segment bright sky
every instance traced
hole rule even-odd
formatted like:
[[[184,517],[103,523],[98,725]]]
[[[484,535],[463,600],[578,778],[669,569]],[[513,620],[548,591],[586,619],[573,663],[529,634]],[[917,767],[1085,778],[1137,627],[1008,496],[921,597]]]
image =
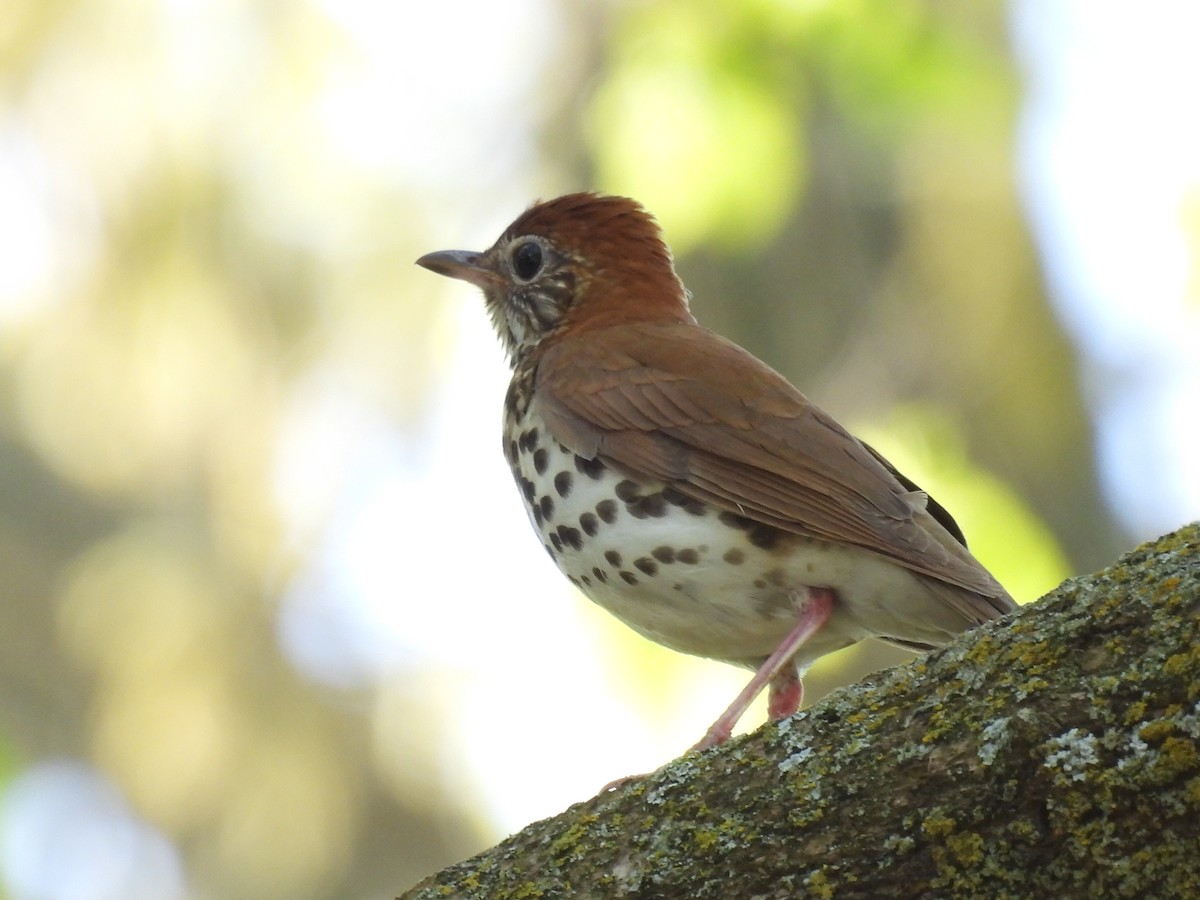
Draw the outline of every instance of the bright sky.
[[[711,699],[734,695],[744,675],[726,667],[696,662],[691,705],[648,723],[606,681],[597,650],[597,628],[533,539],[499,452],[500,406],[508,371],[475,291],[429,277],[428,294],[454,309],[455,357],[418,435],[401,435],[384,411],[355,404],[333,374],[316,377],[291,417],[277,476],[280,501],[298,522],[332,503],[320,553],[289,591],[279,622],[280,641],[296,666],[324,684],[377,686],[381,706],[405,673],[433,664],[440,672],[431,700],[454,713],[444,734],[445,781],[478,792],[496,837],[592,794],[611,778],[650,769],[689,746],[718,711]],[[1138,7],[1081,0],[1014,0],[1013,26],[1028,85],[1020,142],[1021,182],[1057,310],[1083,354],[1105,488],[1123,523],[1146,538],[1200,515],[1200,414],[1200,336],[1194,251],[1181,227],[1189,196],[1194,227],[1200,183],[1200,120],[1192,114],[1200,71],[1200,6],[1160,1]],[[559,24],[550,0],[408,4],[329,1],[326,9],[360,44],[363,65],[334,78],[321,111],[332,140],[350,163],[432,190],[446,200],[446,245],[482,249],[537,190],[531,101]],[[184,892],[177,856],[161,837],[135,818],[104,780],[81,765],[56,762],[33,767],[15,781],[0,809],[0,869],[14,898],[132,897],[131,871],[153,880],[148,897],[175,898]],[[16,128],[0,125],[0,246],[22,248],[0,272],[0,325],[23,314],[22,297],[50,282],[62,249],[35,153]],[[463,523],[491,539],[462,555]],[[178,1],[167,5],[179,16],[196,16],[206,5]],[[414,126],[455,141],[411,140]],[[50,852],[65,833],[72,837],[72,854]],[[387,727],[433,731],[432,723],[402,722]],[[459,506],[467,493],[474,498],[468,515]]]
[[[1200,270],[1197,259],[1200,223],[1200,119],[1194,113],[1196,85],[1200,85],[1200,5],[1161,1],[1137,6],[1081,0],[1019,0],[1014,5],[1014,31],[1028,84],[1019,146],[1024,196],[1055,306],[1084,357],[1085,382],[1096,426],[1100,469],[1109,502],[1130,530],[1143,539],[1156,536],[1200,515]],[[1183,229],[1190,210],[1191,237]]]

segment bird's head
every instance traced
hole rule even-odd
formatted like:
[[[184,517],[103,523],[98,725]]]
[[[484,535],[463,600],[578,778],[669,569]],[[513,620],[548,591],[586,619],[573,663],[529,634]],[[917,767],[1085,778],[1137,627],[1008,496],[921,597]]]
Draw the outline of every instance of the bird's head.
[[[514,364],[546,337],[570,328],[579,330],[638,321],[691,321],[686,293],[675,272],[672,257],[656,221],[638,203],[627,198],[579,192],[534,205],[518,217],[486,252],[440,251],[422,256],[416,263],[439,274],[467,281],[483,289],[487,308],[510,359]]]

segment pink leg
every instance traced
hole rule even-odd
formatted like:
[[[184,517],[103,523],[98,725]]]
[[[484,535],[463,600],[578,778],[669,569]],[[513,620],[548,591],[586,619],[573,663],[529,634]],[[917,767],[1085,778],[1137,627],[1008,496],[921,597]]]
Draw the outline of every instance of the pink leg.
[[[787,665],[769,682],[768,705],[768,716],[774,722],[792,715],[799,709],[803,699],[803,684],[795,665]]]
[[[833,591],[827,588],[809,588],[807,600],[793,629],[759,668],[749,683],[695,746],[692,750],[706,750],[721,743],[729,738],[736,724],[748,707],[766,686],[770,684],[770,710],[772,718],[780,718],[795,711],[802,697],[802,685],[792,659],[801,646],[828,621],[832,611]]]

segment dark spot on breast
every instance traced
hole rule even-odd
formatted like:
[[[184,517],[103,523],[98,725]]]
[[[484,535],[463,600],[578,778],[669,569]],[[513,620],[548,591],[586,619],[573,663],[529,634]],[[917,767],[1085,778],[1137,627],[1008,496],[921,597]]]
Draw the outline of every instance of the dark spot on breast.
[[[540,475],[545,473],[548,466],[548,454],[546,450],[542,448],[538,448],[533,454],[533,462],[536,473]]]
[[[544,543],[543,546],[548,554],[552,559],[556,559],[556,555],[555,551],[551,545],[547,543]]]
[[[593,567],[592,573],[601,584],[606,583],[608,579],[607,573],[598,567]]]
[[[537,447],[538,439],[538,429],[535,427],[527,430],[520,435],[519,440],[519,449],[525,452],[529,452]]]
[[[580,583],[578,579],[571,575],[567,575],[568,579],[574,586],[579,587]]]
[[[636,585],[638,581],[637,577],[632,573],[628,571],[621,571],[619,574],[624,581],[631,585]]]
[[[579,519],[580,525],[585,534],[589,536],[594,536],[598,533],[599,527],[599,521],[593,513],[588,512],[581,514]]]
[[[577,471],[593,480],[598,480],[603,476],[606,466],[598,459],[587,459],[579,455],[574,455],[574,464]]]
[[[523,399],[517,380],[515,378],[510,384],[506,393],[504,406],[507,414],[512,418],[517,418],[522,411]]]
[[[724,553],[723,557],[724,561],[731,565],[739,565],[743,563],[745,558],[744,552],[739,548],[731,548]]]
[[[745,530],[750,528],[754,523],[749,519],[727,511],[722,511],[718,517],[719,521],[729,527],[740,530]]]
[[[544,519],[539,504],[533,504],[530,508],[536,526],[540,527],[543,523]]]
[[[776,546],[783,534],[781,530],[767,525],[757,524],[749,529],[747,537],[751,544],[765,550],[770,550]]]
[[[639,519],[662,517],[666,512],[666,504],[661,493],[655,493],[626,504],[626,508],[631,515]]]
[[[552,518],[554,511],[554,500],[548,495],[543,495],[538,502],[538,507],[543,518],[548,521]]]
[[[763,576],[767,583],[772,586],[782,588],[786,586],[787,582],[787,576],[783,569],[779,568],[768,570]]]
[[[681,563],[692,565],[699,563],[699,554],[695,549],[688,548],[677,551],[676,556],[676,560]]]
[[[562,551],[562,543],[557,533],[552,532],[547,535],[555,551]]]
[[[653,560],[647,557],[641,557],[634,561],[634,566],[648,576],[654,576],[658,570],[658,564]]]
[[[618,498],[627,504],[635,502],[641,498],[641,492],[639,486],[632,480],[625,479],[621,481],[616,485],[615,492]]]
[[[660,562],[667,564],[674,562],[676,556],[675,549],[670,546],[664,545],[655,548],[652,552],[652,556]]]
[[[554,479],[554,483],[555,489],[561,498],[566,498],[569,494],[572,487],[572,476],[569,472],[563,471],[557,474]]]
[[[591,579],[588,575],[580,576],[580,583],[584,586],[591,586]]]
[[[622,556],[617,550],[609,550],[605,552],[604,556],[607,562],[612,566],[616,568],[620,567],[622,563]]]
[[[514,440],[510,440],[505,448],[505,456],[510,466],[510,468],[516,465],[518,460],[518,443]]]
[[[667,486],[662,492],[665,500],[669,503],[676,506],[682,506],[686,504],[690,498],[673,486]]]
[[[568,546],[577,551],[583,546],[581,535],[579,529],[565,525],[558,525],[556,532],[564,545]]]
[[[615,521],[618,510],[616,502],[610,499],[604,500],[597,504],[595,508],[597,514],[604,523],[611,524]]]
[[[527,503],[533,506],[536,492],[536,487],[532,481],[523,477],[520,480],[520,489]]]
[[[665,501],[674,506],[681,507],[690,514],[700,516],[705,515],[708,506],[702,501],[688,496],[674,487],[668,487],[663,490],[662,495]]]

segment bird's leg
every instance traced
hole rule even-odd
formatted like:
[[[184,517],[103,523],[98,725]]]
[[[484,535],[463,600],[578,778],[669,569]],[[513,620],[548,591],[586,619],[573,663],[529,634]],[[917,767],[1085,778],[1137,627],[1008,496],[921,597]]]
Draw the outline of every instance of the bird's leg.
[[[768,715],[771,721],[778,721],[793,714],[799,709],[803,699],[803,683],[796,665],[786,665],[768,684]]]
[[[802,696],[802,684],[792,659],[802,645],[827,622],[831,614],[834,596],[830,588],[809,588],[806,602],[801,610],[797,623],[775,650],[760,666],[750,681],[733,702],[708,730],[706,734],[692,749],[702,751],[722,743],[730,737],[732,730],[747,708],[766,686],[770,685],[770,713],[772,719],[781,718],[797,710]]]

